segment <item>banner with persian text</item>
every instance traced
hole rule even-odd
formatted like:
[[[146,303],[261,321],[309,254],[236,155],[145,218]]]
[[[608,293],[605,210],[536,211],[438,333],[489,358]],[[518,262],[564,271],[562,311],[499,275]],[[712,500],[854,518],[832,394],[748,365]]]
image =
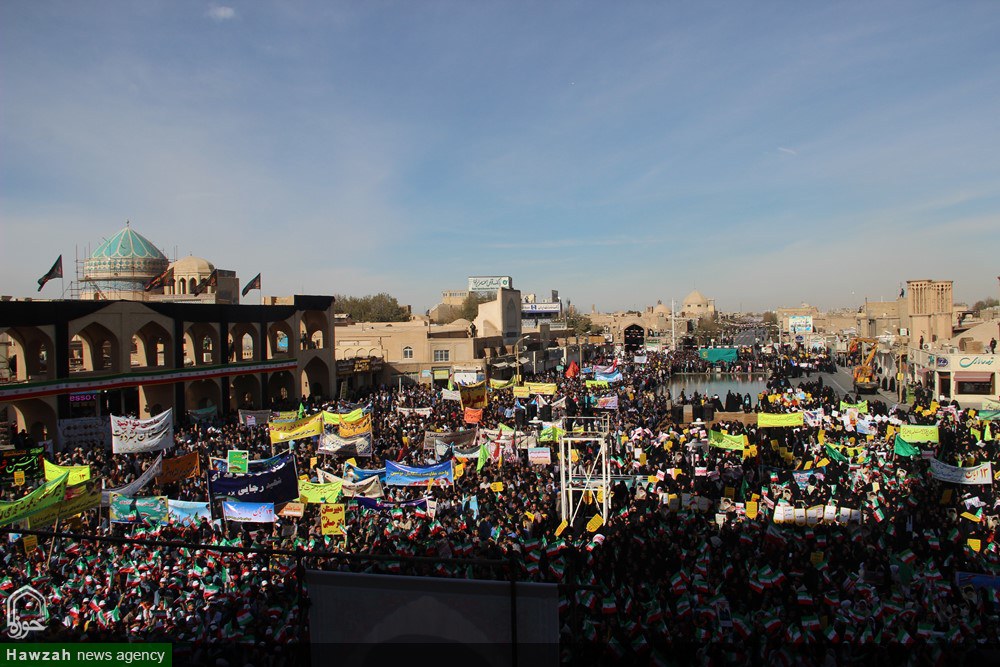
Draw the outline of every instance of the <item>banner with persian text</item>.
[[[111,420],[112,450],[115,454],[160,451],[173,446],[174,426],[172,408],[149,419],[137,419],[112,415]]]

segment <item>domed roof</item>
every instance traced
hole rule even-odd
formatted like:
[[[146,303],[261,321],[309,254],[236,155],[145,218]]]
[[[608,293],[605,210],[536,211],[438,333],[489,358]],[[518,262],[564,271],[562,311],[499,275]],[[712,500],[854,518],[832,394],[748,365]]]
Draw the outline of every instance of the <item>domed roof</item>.
[[[684,305],[700,305],[705,306],[709,305],[708,299],[695,288],[684,300]]]
[[[670,315],[671,313],[670,308],[666,306],[661,302],[656,305],[653,309],[653,314],[659,314]]]
[[[449,323],[453,326],[458,326],[467,327],[472,323],[468,320],[463,318],[459,318]]]
[[[128,225],[98,246],[91,255],[91,259],[150,259],[167,260],[162,252],[146,238],[133,230]]]
[[[215,269],[214,265],[207,260],[203,258],[192,256],[188,256],[175,261],[171,266],[176,274],[184,275],[195,274],[210,274]]]

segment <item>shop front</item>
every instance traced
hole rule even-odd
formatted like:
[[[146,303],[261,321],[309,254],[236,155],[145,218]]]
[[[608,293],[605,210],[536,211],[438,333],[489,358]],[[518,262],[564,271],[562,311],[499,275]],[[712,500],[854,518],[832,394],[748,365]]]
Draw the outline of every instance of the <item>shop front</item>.
[[[988,354],[964,353],[941,354],[911,348],[909,352],[912,372],[911,380],[931,389],[936,397],[943,397],[949,401],[957,401],[962,408],[981,408],[987,399],[994,401],[1000,400],[1000,355]]]

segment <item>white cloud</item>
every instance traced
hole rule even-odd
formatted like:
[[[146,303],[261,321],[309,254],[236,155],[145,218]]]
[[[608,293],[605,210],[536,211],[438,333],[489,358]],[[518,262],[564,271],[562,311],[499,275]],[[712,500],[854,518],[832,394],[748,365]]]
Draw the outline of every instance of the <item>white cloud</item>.
[[[213,20],[219,22],[227,21],[236,18],[236,12],[234,8],[226,6],[212,5],[207,12],[207,16]]]
[[[797,152],[795,150],[788,148],[779,146],[777,150],[783,153],[789,154],[790,155],[797,156]]]

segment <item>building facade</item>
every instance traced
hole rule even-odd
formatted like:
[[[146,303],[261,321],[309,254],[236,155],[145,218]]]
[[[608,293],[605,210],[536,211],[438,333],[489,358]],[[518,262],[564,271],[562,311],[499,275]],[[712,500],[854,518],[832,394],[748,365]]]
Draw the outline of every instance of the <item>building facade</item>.
[[[330,397],[337,386],[333,353],[333,297],[295,295],[272,305],[248,305],[123,301],[0,301],[0,332],[9,340],[8,355],[9,381],[0,385],[0,413],[6,408],[8,418],[39,440],[53,439],[61,419],[130,413],[145,418],[172,407],[176,413],[215,406],[223,414],[241,408],[262,408],[285,404],[296,405],[301,396]]]

